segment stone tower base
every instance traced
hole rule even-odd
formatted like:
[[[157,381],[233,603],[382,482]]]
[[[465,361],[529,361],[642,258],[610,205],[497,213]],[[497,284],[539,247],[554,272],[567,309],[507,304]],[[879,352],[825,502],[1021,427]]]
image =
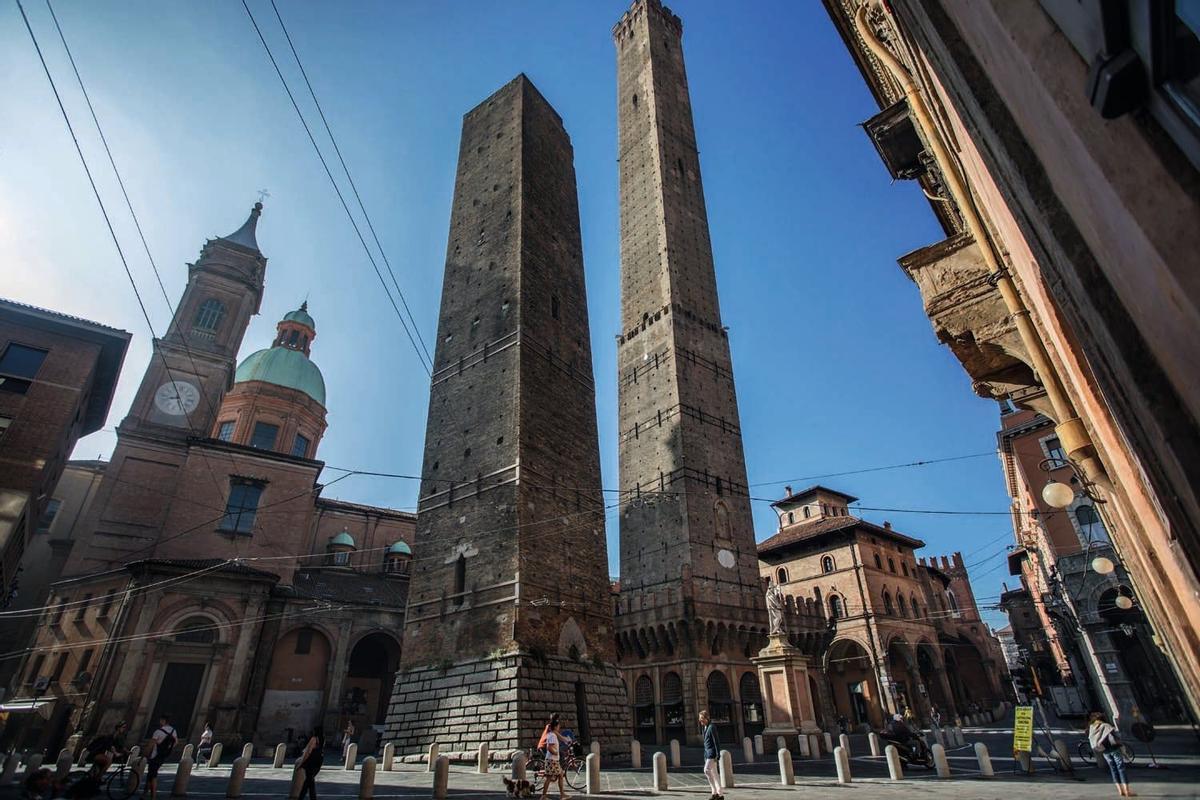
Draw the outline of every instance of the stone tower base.
[[[570,729],[587,745],[598,740],[604,754],[628,752],[631,733],[630,707],[624,682],[615,666],[555,657],[540,658],[520,653],[412,669],[397,675],[386,724],[385,741],[395,742],[397,754],[421,754],[435,741],[443,752],[472,750],[485,741],[493,752],[534,748],[551,713],[558,713],[564,729]]]

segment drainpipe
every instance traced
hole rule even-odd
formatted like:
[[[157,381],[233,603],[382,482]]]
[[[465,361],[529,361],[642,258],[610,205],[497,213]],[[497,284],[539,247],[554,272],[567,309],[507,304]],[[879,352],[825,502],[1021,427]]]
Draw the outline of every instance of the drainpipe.
[[[944,177],[948,190],[961,212],[967,232],[975,235],[991,277],[1003,300],[1054,410],[1057,421],[1055,429],[1069,457],[1079,465],[1088,479],[1106,489],[1111,489],[1111,481],[1082,422],[1076,415],[1031,319],[1029,310],[1025,307],[1008,273],[993,250],[984,225],[975,207],[972,195],[958,172],[957,163],[940,138],[933,118],[918,86],[910,73],[876,36],[867,21],[868,4],[864,3],[855,14],[855,25],[867,47],[900,84],[907,102]]]

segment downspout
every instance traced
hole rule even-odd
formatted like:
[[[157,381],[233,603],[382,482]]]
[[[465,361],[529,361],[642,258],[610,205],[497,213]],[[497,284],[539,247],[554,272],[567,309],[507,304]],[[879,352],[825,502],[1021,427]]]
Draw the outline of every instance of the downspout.
[[[870,51],[900,84],[908,105],[945,180],[947,188],[963,216],[966,232],[974,234],[989,271],[991,280],[997,288],[1028,352],[1034,369],[1045,390],[1057,419],[1055,429],[1069,457],[1079,465],[1088,479],[1106,489],[1111,489],[1111,481],[1082,422],[1077,416],[1054,369],[1044,346],[1010,276],[993,249],[984,224],[977,211],[971,194],[958,171],[957,163],[942,141],[932,116],[918,86],[910,73],[876,36],[867,21],[868,3],[864,3],[855,13],[855,27]]]

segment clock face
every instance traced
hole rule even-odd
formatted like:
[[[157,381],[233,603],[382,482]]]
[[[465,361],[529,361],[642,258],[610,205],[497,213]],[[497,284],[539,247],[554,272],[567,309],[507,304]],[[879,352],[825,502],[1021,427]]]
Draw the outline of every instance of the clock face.
[[[200,398],[200,392],[196,386],[186,381],[179,380],[166,382],[158,389],[155,395],[155,405],[164,413],[174,416],[182,416],[191,413],[198,405]]]
[[[736,563],[736,559],[733,553],[727,549],[721,549],[718,553],[717,558],[720,565],[728,569],[733,568]]]

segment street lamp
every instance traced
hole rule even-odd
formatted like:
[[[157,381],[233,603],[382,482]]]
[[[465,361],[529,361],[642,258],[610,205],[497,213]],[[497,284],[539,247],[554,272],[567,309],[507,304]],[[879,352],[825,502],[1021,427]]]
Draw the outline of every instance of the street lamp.
[[[1042,499],[1050,506],[1057,509],[1065,509],[1075,501],[1078,486],[1078,491],[1095,503],[1105,503],[1104,499],[1096,496],[1092,490],[1093,485],[1073,462],[1061,458],[1051,457],[1040,461],[1039,469],[1049,474],[1055,470],[1068,467],[1072,472],[1071,484],[1066,484],[1049,477],[1047,482],[1042,491]]]
[[[1091,561],[1091,566],[1094,572],[1101,575],[1109,575],[1113,573],[1115,569],[1115,563],[1110,559],[1104,556],[1098,556]]]
[[[1042,490],[1042,498],[1049,505],[1054,508],[1063,509],[1068,507],[1075,500],[1075,492],[1073,488],[1066,484],[1050,479]]]

